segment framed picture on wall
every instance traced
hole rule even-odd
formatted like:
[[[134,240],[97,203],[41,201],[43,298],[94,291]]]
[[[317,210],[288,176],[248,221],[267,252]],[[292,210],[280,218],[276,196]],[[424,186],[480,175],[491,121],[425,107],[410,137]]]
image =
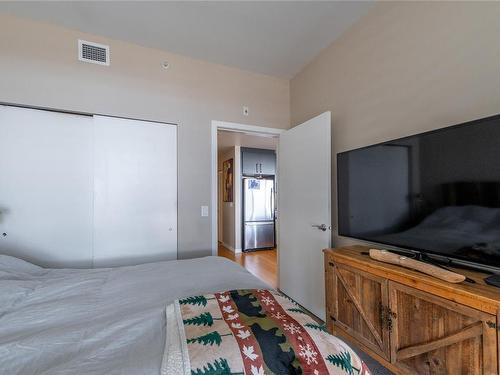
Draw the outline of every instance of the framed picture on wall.
[[[223,201],[226,202],[233,202],[233,160],[232,158],[223,162]]]

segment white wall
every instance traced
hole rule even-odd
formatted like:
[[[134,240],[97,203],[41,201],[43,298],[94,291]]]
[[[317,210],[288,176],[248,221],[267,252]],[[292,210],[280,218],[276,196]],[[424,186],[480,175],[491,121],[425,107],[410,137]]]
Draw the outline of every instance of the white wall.
[[[226,202],[222,201],[222,217],[223,215],[222,241],[223,245],[231,250],[234,250],[235,244],[235,209],[234,194],[235,190],[234,187],[234,183],[236,179],[235,174],[235,165],[234,161],[235,155],[235,148],[230,149],[230,150],[223,152],[218,155],[218,170],[223,172],[223,163],[228,160],[233,158],[233,202]],[[222,178],[222,182],[224,185],[224,174]],[[223,198],[223,194],[221,194],[221,198]],[[223,185],[221,189],[224,189]]]
[[[77,31],[0,14],[0,102],[14,103],[167,122],[178,124],[178,190],[179,258],[186,258],[211,254],[211,230],[209,217],[200,217],[200,205],[210,205],[210,128],[212,120],[246,123],[279,128],[289,128],[289,81],[200,61],[124,42],[86,34]],[[77,42],[79,38],[111,45],[111,66],[107,67],[79,62],[77,58]],[[243,117],[242,105],[249,106],[251,115]],[[160,65],[165,60],[169,61],[171,67],[165,71]]]
[[[234,149],[235,155],[235,162],[234,166],[235,170],[234,194],[235,202],[235,210],[234,214],[235,228],[235,243],[234,250],[238,253],[242,251],[242,177],[241,154],[241,147],[236,145]]]
[[[379,2],[371,11],[340,38],[327,48],[291,81],[291,116],[293,126],[329,109],[332,113],[332,142],[334,163],[338,152],[500,113],[500,50],[499,46],[500,26],[500,2]],[[336,178],[334,169],[332,185],[332,197],[336,197]],[[336,237],[336,245],[348,243],[348,239]],[[336,202],[334,198],[333,221],[336,228]]]
[[[222,241],[225,247],[236,252],[241,252],[241,155],[240,146],[234,146],[232,149],[219,153],[218,158],[218,171],[223,171],[223,162],[230,159],[233,159],[233,202],[222,202],[223,227],[222,230]]]

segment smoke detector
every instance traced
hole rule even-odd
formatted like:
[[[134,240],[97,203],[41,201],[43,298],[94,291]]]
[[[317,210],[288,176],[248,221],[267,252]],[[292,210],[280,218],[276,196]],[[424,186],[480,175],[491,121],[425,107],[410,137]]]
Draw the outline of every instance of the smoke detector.
[[[80,61],[102,65],[109,66],[110,64],[110,51],[109,46],[93,42],[82,40],[78,40],[78,58]]]

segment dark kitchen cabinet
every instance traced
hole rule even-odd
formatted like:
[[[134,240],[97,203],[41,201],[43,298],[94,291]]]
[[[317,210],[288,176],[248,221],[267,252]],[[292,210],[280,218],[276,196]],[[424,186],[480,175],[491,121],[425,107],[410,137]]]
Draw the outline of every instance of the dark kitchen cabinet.
[[[274,150],[270,150],[249,148],[241,148],[242,164],[242,174],[245,176],[268,175],[275,175],[276,171],[276,155]]]

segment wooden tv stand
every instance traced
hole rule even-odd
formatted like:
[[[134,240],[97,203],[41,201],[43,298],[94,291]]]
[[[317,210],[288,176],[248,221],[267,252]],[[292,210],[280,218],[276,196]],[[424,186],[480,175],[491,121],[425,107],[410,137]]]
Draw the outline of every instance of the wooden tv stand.
[[[500,338],[500,289],[484,284],[485,274],[461,269],[456,271],[474,280],[475,284],[468,283],[452,284],[412,270],[374,260],[367,255],[369,248],[361,245],[324,250],[325,268],[327,328],[330,332],[361,348],[396,374],[406,375],[415,374],[439,374],[498,375],[500,366],[499,342]]]

